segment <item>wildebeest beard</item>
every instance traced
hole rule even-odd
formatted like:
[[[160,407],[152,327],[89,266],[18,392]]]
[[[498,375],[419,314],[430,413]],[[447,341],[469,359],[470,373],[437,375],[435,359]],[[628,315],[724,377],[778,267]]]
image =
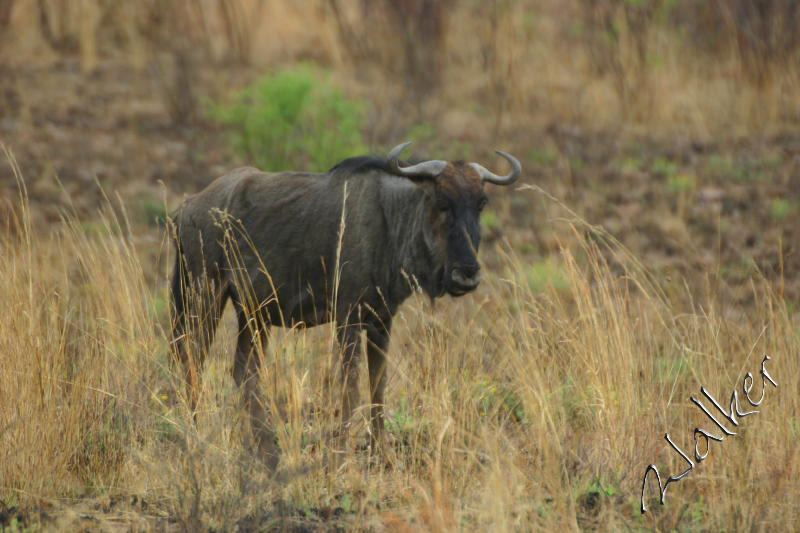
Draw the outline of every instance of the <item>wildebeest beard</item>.
[[[433,306],[436,298],[444,296],[446,294],[445,275],[446,269],[444,265],[437,266],[433,265],[423,277],[422,279],[417,278],[417,282],[420,288],[429,299]]]
[[[388,238],[392,244],[391,248],[396,256],[389,262],[399,266],[402,282],[410,289],[421,289],[432,301],[446,293],[444,278],[446,273],[446,250],[440,250],[428,219],[431,208],[424,189],[403,178],[393,177],[383,177],[380,192],[380,202],[389,230]]]

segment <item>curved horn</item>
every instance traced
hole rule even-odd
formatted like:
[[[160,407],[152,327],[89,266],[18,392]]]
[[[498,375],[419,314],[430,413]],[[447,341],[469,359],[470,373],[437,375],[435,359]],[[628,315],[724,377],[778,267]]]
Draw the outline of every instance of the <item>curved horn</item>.
[[[409,177],[424,177],[435,178],[444,170],[447,165],[447,161],[435,160],[426,161],[407,167],[400,167],[397,158],[401,151],[411,144],[411,142],[406,142],[396,146],[389,152],[388,157],[390,168],[397,175]]]
[[[469,163],[479,174],[483,181],[493,183],[499,185],[509,185],[515,182],[520,176],[522,168],[520,163],[516,158],[505,152],[499,150],[495,150],[497,154],[498,154],[504,158],[511,164],[512,168],[511,172],[505,176],[498,176],[477,163]]]
[[[408,146],[413,142],[409,141],[400,144],[394,147],[388,154],[387,159],[392,160],[396,159],[399,154]]]

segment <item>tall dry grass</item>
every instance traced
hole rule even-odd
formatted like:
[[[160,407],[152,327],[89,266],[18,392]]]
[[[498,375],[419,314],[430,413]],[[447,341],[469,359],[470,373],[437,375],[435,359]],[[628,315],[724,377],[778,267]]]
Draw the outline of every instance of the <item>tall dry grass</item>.
[[[71,215],[45,233],[31,230],[23,186],[13,232],[2,235],[0,264],[0,498],[7,506],[46,507],[65,529],[89,511],[104,524],[136,524],[143,529],[181,526],[185,530],[319,526],[398,531],[593,529],[720,530],[798,528],[798,403],[798,318],[763,279],[752,278],[753,308],[722,308],[709,287],[707,294],[690,294],[678,280],[659,279],[609,236],[565,211],[550,223],[565,226],[560,255],[549,265],[557,274],[543,278],[513,252],[514,236],[481,252],[491,268],[478,292],[462,299],[443,299],[433,307],[420,298],[407,303],[397,317],[390,349],[387,413],[390,447],[380,455],[359,448],[366,435],[367,407],[359,410],[350,448],[337,452],[339,468],[331,471],[329,430],[336,416],[326,391],[333,363],[333,328],[274,333],[266,355],[263,386],[272,392],[283,463],[272,477],[250,453],[240,398],[230,375],[236,328],[227,314],[207,364],[196,425],[187,409],[180,374],[168,362],[168,307],[162,245],[141,241],[113,200],[97,225],[80,224]],[[665,507],[657,505],[654,485],[647,489],[649,513],[639,514],[641,483],[646,466],[654,461],[664,477],[684,471],[684,464],[663,439],[665,432],[691,456],[693,428],[716,429],[689,400],[704,385],[722,404],[748,371],[757,375],[763,354],[772,356],[766,367],[780,388],[768,387],[759,414],[741,420],[737,435],[712,443],[709,459],[668,490]],[[146,506],[98,504],[98,510],[74,512],[86,502],[147,502]],[[541,192],[521,188],[519,194],[537,197]]]

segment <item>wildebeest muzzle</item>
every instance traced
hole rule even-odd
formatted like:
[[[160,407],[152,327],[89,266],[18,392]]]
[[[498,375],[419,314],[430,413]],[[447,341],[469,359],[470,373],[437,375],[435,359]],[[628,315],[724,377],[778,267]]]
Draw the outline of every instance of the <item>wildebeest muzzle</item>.
[[[453,296],[461,296],[475,290],[480,282],[480,267],[477,263],[472,265],[453,265],[446,274],[445,287],[448,293]]]

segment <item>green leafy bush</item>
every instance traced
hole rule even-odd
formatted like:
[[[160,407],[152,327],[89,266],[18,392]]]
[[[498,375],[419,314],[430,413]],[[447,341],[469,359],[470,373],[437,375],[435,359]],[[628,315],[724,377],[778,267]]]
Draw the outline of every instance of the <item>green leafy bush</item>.
[[[231,103],[215,106],[214,115],[232,130],[234,147],[239,154],[264,170],[275,171],[298,169],[323,172],[339,160],[365,152],[361,131],[363,111],[361,103],[347,98],[327,77],[307,66],[262,77],[235,94]]]

